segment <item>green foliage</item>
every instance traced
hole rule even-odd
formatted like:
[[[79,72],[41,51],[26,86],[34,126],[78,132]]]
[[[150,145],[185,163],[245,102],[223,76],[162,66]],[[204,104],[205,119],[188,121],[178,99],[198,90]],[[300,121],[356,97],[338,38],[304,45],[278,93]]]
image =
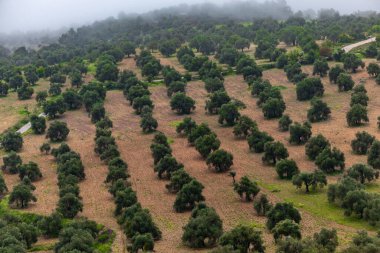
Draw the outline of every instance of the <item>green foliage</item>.
[[[31,126],[32,129],[35,134],[43,134],[45,132],[46,128],[46,121],[44,117],[40,117],[36,115],[32,115],[30,118]]]
[[[184,228],[184,233],[182,236],[182,241],[187,245],[192,248],[200,248],[211,247],[215,245],[217,241],[223,233],[222,221],[218,215],[213,208],[209,208],[203,204],[199,204],[192,212],[191,218],[188,223]]]
[[[167,90],[167,94],[170,98],[173,94],[180,93],[184,93],[186,92],[186,88],[187,84],[184,82],[180,81],[177,81],[170,83],[168,88]]]
[[[309,100],[316,96],[316,97],[320,97],[323,96],[324,92],[324,88],[320,78],[307,78],[300,82],[296,85],[297,98],[300,102],[301,101]]]
[[[350,111],[348,111],[346,116],[347,124],[351,127],[356,127],[361,125],[365,122],[369,122],[369,119],[367,113],[367,109],[366,107],[359,104],[356,104],[351,107]]]
[[[18,169],[19,171],[19,177],[21,180],[25,177],[27,177],[33,182],[38,180],[42,178],[42,174],[37,164],[33,162],[29,162],[28,164],[24,164],[20,165]]]
[[[44,103],[43,106],[43,110],[47,117],[51,119],[55,118],[59,115],[62,115],[66,110],[66,105],[62,97],[57,97],[59,98],[49,100]]]
[[[273,208],[273,206],[269,201],[266,194],[262,194],[258,200],[257,198],[254,202],[254,208],[259,216],[266,216],[269,211]]]
[[[310,138],[305,147],[306,154],[310,160],[315,160],[320,153],[326,148],[330,148],[330,143],[323,135],[319,134],[317,136]]]
[[[79,94],[75,91],[71,89],[69,89],[62,93],[63,100],[68,110],[74,110],[79,109],[82,105],[82,100]]]
[[[289,141],[291,144],[302,145],[300,144],[305,144],[311,137],[312,133],[311,129],[311,125],[308,123],[307,122],[302,125],[301,124],[296,122],[290,126],[290,137]]]
[[[329,78],[330,82],[334,83],[336,84],[338,80],[338,76],[339,78],[340,74],[345,73],[345,70],[339,65],[334,66],[336,67],[331,68],[330,72],[329,73]]]
[[[284,132],[289,131],[289,128],[290,126],[293,122],[290,117],[289,115],[283,115],[279,120],[279,129]]]
[[[156,165],[155,164],[154,171],[158,173],[158,177],[161,179],[162,178],[166,178],[170,179],[173,172],[183,168],[183,164],[179,163],[174,157],[168,154],[169,155],[165,155]]]
[[[171,109],[176,111],[177,113],[182,115],[185,114],[190,114],[192,110],[195,110],[195,101],[191,98],[185,95],[187,94],[183,93],[176,93],[171,99],[170,103]]]
[[[289,180],[293,178],[293,176],[297,175],[300,171],[295,161],[293,160],[284,159],[277,162],[276,167],[276,171],[280,179],[285,179]]]
[[[9,200],[9,204],[11,205],[15,203],[16,207],[21,208],[27,208],[29,204],[31,201],[36,202],[37,198],[33,195],[32,191],[33,191],[31,187],[28,185],[21,183],[13,187],[12,191],[10,194]]]
[[[205,200],[204,196],[202,194],[204,187],[202,184],[197,181],[198,180],[193,179],[188,183],[182,186],[182,187],[177,194],[177,196],[173,206],[176,212],[183,212],[188,210],[192,210],[195,206],[198,203]]]
[[[222,125],[232,126],[235,125],[238,120],[240,116],[240,114],[238,108],[235,104],[231,103],[227,103],[222,105],[219,112],[219,117],[218,122]]]
[[[209,95],[209,99],[206,101],[206,105],[205,108],[209,114],[218,114],[221,107],[225,104],[229,103],[232,100],[224,90],[219,90]]]
[[[233,132],[236,137],[242,138],[246,138],[251,135],[252,135],[255,130],[257,130],[257,123],[247,116],[241,116],[235,126]]]
[[[291,238],[301,239],[301,235],[300,226],[295,222],[292,220],[286,219],[277,223],[276,225],[271,231],[273,234],[275,240],[277,241],[285,237],[286,238],[293,237]]]
[[[208,93],[213,93],[219,91],[223,91],[224,89],[224,85],[223,80],[222,80],[218,78],[209,78],[205,80],[205,89],[206,89]]]
[[[19,167],[22,163],[22,159],[21,158],[16,152],[12,151],[8,154],[8,155],[3,157],[3,166],[0,168],[4,171],[8,173],[14,174],[18,173],[19,169]]]
[[[184,169],[180,169],[172,173],[170,180],[170,183],[166,185],[166,187],[170,193],[176,193],[180,191],[183,187],[185,185],[191,182],[193,179]]]
[[[376,169],[380,169],[380,142],[378,141],[374,141],[370,149],[369,149],[367,162],[368,162],[369,165]]]
[[[33,88],[27,85],[22,85],[18,90],[17,88],[17,93],[19,101],[20,100],[26,100],[31,98],[34,93],[34,92]]]
[[[140,126],[142,129],[144,133],[149,133],[153,132],[157,129],[158,125],[158,123],[156,119],[150,114],[144,114],[142,117],[140,124]]]
[[[313,99],[311,102],[311,108],[308,110],[307,115],[309,121],[312,122],[318,122],[325,121],[330,117],[331,111],[331,110],[326,103],[319,99]]]
[[[230,153],[222,149],[215,151],[208,156],[206,162],[208,166],[212,168],[217,172],[224,172],[230,169],[233,164],[233,155]]]
[[[237,251],[241,253],[245,253],[252,249],[255,252],[261,253],[265,252],[265,248],[263,238],[262,240],[262,235],[261,231],[247,225],[240,225],[225,233],[221,236],[219,240],[219,244],[223,246],[231,246],[232,249]]]
[[[246,176],[243,176],[239,182],[234,184],[234,191],[238,193],[241,198],[243,198],[244,197],[247,202],[252,201],[255,197],[260,191],[260,189],[256,182],[255,182],[251,180]]]
[[[20,133],[14,132],[7,132],[2,136],[1,140],[2,148],[7,152],[13,151],[17,152],[20,151],[23,145],[23,139]]]
[[[265,144],[271,142],[275,140],[268,134],[269,133],[258,131],[260,130],[254,130],[253,132],[247,139],[249,146],[250,150],[256,153],[260,153],[264,152],[264,150]]]
[[[364,68],[365,64],[357,55],[350,53],[343,55],[344,70],[350,70],[355,73],[359,67],[360,67]]]
[[[263,104],[262,108],[264,116],[267,119],[271,119],[278,118],[282,117],[284,110],[285,112],[286,107],[285,103],[282,99],[270,98]]]
[[[289,155],[289,154],[285,146],[280,142],[267,142],[264,146],[264,156],[262,157],[262,161],[265,163],[272,165],[276,165],[276,164],[279,160],[286,159]]]
[[[185,117],[182,122],[178,124],[176,128],[176,132],[179,134],[183,134],[187,136],[190,134],[193,129],[197,127],[197,125],[195,121],[191,118],[189,117]]]
[[[372,145],[375,140],[375,137],[364,131],[362,132],[360,132],[356,133],[356,139],[352,140],[351,145],[352,149],[355,154],[363,155],[367,154],[368,151]]]
[[[259,80],[253,80],[251,87],[252,88],[251,91],[252,96],[258,96],[266,89],[270,89],[272,86],[268,80],[257,79]]]
[[[341,73],[338,77],[337,82],[339,90],[340,91],[347,91],[352,90],[355,84],[355,83],[352,78],[351,75],[345,73]]]
[[[66,123],[65,122],[55,121],[51,123],[49,128],[47,132],[46,138],[48,138],[53,142],[60,142],[66,140],[67,137],[70,131],[68,128]]]
[[[327,180],[325,175],[322,171],[316,170],[315,172],[311,173],[301,173],[294,176],[293,176],[292,180],[293,186],[294,184],[297,188],[301,189],[303,185],[304,185],[306,189],[306,193],[310,193],[310,186],[313,191],[315,191],[318,187],[323,188],[326,184],[327,186]]]
[[[345,166],[345,156],[343,152],[336,148],[331,149],[330,147],[327,147],[316,157],[315,162],[319,169],[328,174],[337,172],[341,172],[344,170]]]
[[[203,158],[207,158],[208,157],[210,153],[219,149],[221,143],[220,141],[215,134],[209,134],[211,135],[206,135],[198,138],[195,142],[195,146],[196,150],[200,153]]]
[[[193,128],[188,136],[188,142],[192,144],[194,144],[196,140],[200,137],[211,134],[212,132],[208,125],[205,123],[203,123]]]
[[[319,77],[323,77],[327,75],[327,73],[329,70],[330,69],[327,61],[325,60],[320,59],[314,62],[313,75],[315,75],[317,74],[321,76]]]
[[[278,203],[268,212],[267,217],[267,221],[266,225],[269,230],[273,229],[276,225],[279,222],[287,219],[292,220],[299,224],[301,220],[301,218],[300,214],[297,209],[292,205],[294,204],[286,203]]]
[[[380,73],[380,65],[376,63],[370,63],[367,67],[367,71],[370,76],[373,77],[377,77]]]
[[[348,169],[347,174],[350,177],[356,180],[362,184],[363,184],[367,181],[368,182],[370,182],[378,178],[379,176],[379,172],[374,170],[373,168],[364,164],[356,164],[354,165]]]

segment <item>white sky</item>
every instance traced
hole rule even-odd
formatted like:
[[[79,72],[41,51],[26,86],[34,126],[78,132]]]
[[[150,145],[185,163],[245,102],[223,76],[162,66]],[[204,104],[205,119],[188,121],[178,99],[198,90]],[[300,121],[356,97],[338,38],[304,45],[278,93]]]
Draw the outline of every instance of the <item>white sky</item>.
[[[69,27],[73,25],[88,23],[96,20],[100,20],[110,16],[115,16],[122,11],[126,13],[141,13],[163,7],[185,3],[189,4],[206,2],[205,0],[0,0],[0,33],[7,33],[17,31],[44,30],[49,29],[58,29],[64,26]],[[380,11],[380,0],[302,0],[287,0],[294,10],[302,10],[312,8],[316,9],[325,8],[336,8],[342,13],[347,13],[359,10],[375,10]],[[222,3],[228,0],[209,0],[208,2]]]

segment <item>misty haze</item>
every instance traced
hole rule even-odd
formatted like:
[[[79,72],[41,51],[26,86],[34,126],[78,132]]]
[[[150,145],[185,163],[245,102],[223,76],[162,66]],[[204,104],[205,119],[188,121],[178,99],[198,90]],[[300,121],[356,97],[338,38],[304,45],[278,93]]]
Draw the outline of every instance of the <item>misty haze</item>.
[[[0,0],[0,253],[286,253],[380,253],[380,39],[380,3],[376,0],[349,1],[339,0],[225,0],[165,0],[157,1],[107,0]]]

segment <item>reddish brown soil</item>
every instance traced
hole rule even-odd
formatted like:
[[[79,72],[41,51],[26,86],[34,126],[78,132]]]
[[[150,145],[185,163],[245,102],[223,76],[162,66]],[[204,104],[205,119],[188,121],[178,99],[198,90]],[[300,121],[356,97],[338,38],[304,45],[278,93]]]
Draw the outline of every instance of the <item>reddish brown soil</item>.
[[[142,78],[141,74],[141,70],[136,66],[136,63],[133,57],[129,57],[131,58],[125,58],[119,63],[119,67],[120,71],[127,70],[133,71],[137,76],[140,80]]]

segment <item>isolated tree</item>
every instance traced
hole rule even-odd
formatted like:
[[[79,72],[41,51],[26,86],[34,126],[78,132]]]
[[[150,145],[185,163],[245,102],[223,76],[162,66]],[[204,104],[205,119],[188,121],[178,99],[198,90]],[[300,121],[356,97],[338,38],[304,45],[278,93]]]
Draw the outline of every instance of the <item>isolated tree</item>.
[[[260,198],[254,201],[254,208],[259,216],[266,216],[269,211],[273,208],[273,206],[269,201],[266,194],[261,194]]]
[[[360,67],[364,68],[365,66],[365,64],[357,55],[350,53],[346,54],[345,54],[343,58],[344,69],[346,70],[350,70],[354,73],[356,73],[357,69]]]
[[[352,79],[351,75],[345,73],[341,73],[338,77],[337,82],[339,90],[340,91],[347,91],[352,90],[355,84],[355,83]]]
[[[380,142],[376,140],[375,140],[372,145],[370,149],[369,150],[368,154],[368,158],[367,160],[369,165],[376,169],[380,169]]]
[[[264,156],[262,157],[262,161],[265,163],[272,165],[275,165],[279,160],[286,159],[289,155],[289,154],[285,146],[280,142],[267,142],[264,146]]]
[[[271,137],[268,133],[259,131],[260,130],[256,130],[247,138],[250,150],[256,153],[260,153],[264,152],[264,148],[266,143],[274,141],[273,137]]]
[[[375,170],[371,167],[364,164],[356,164],[354,165],[348,169],[347,174],[350,177],[356,180],[362,184],[363,184],[367,181],[368,182],[370,182],[379,178],[379,172]]]
[[[307,123],[304,123],[302,126],[301,124],[296,122],[290,126],[290,137],[289,141],[291,144],[302,145],[300,144],[305,144],[311,137],[312,133],[311,129],[311,125]]]
[[[3,149],[7,152],[13,151],[17,152],[20,151],[23,145],[23,139],[20,133],[9,131],[5,133],[4,133],[1,139],[1,144]]]
[[[38,91],[36,95],[36,100],[39,106],[40,104],[40,106],[43,105],[46,101],[46,97],[47,99],[48,95],[47,91]]]
[[[356,133],[356,139],[355,139],[351,142],[351,146],[354,153],[356,154],[363,155],[367,154],[368,151],[372,145],[375,140],[375,137],[364,131],[362,132],[360,132]]]
[[[290,203],[278,203],[268,212],[267,217],[267,221],[266,225],[269,230],[273,229],[276,225],[279,222],[287,219],[292,220],[299,224],[301,220],[301,218],[300,214],[296,208]]]
[[[38,180],[42,178],[42,174],[37,164],[33,162],[29,162],[28,164],[23,164],[19,166],[19,177],[21,180],[25,177],[27,177],[33,182]]]
[[[196,140],[200,137],[211,134],[212,132],[212,131],[209,126],[205,123],[202,123],[191,130],[190,134],[188,136],[188,142],[192,144],[194,144]]]
[[[345,156],[343,152],[336,148],[331,149],[330,147],[327,147],[316,157],[315,162],[319,169],[326,173],[333,173],[338,171],[341,172],[344,170],[345,166]]]
[[[179,134],[183,134],[187,136],[189,135],[192,130],[193,129],[197,127],[197,125],[195,121],[191,118],[189,117],[187,117],[183,119],[183,121],[178,124],[176,128],[176,132]]]
[[[320,59],[314,62],[313,72],[313,75],[317,75],[316,74],[320,75],[320,77],[323,77],[327,75],[327,73],[329,70],[330,69],[327,61],[325,60]]]
[[[183,164],[179,163],[174,157],[170,155],[167,155],[164,157],[155,165],[154,170],[156,173],[157,171],[158,176],[160,179],[165,178],[171,179],[171,174],[176,171],[183,168]]]
[[[153,109],[153,103],[149,96],[147,95],[143,95],[145,96],[135,98],[133,101],[133,109],[135,109],[136,113],[136,114],[140,115],[142,113],[142,109],[145,107],[149,107]]]
[[[170,102],[171,109],[177,111],[178,114],[190,114],[192,110],[195,110],[195,101],[191,98],[185,95],[187,94],[183,93],[176,93],[172,98]]]
[[[312,122],[318,122],[327,120],[330,116],[331,112],[331,110],[327,104],[321,100],[319,99],[313,99],[311,102],[311,108],[308,110],[307,115],[309,121]]]
[[[49,143],[43,143],[40,147],[40,152],[42,153],[49,154],[50,150],[51,152],[51,147]]]
[[[68,128],[66,123],[65,122],[55,121],[51,123],[49,128],[47,132],[46,138],[48,138],[53,142],[60,142],[66,140],[67,137],[70,131]]]
[[[260,191],[260,189],[256,182],[251,180],[246,176],[243,176],[239,182],[234,184],[234,191],[238,193],[241,198],[243,198],[244,197],[247,202],[252,201],[255,197]]]
[[[297,98],[300,102],[301,101],[309,100],[316,96],[316,97],[320,97],[323,96],[324,92],[324,87],[321,81],[321,79],[317,78],[307,78],[297,84],[296,87]]]
[[[221,91],[212,92],[214,93],[210,94],[209,98],[206,102],[206,104],[205,108],[208,113],[213,114],[218,114],[219,111],[221,107],[225,104],[229,103],[232,100],[224,90],[219,90]]]
[[[168,88],[167,90],[167,94],[170,98],[173,94],[178,93],[185,93],[186,91],[186,86],[187,86],[185,82],[180,81],[177,81],[170,83]]]
[[[313,191],[315,191],[318,187],[323,188],[326,184],[327,186],[327,180],[325,174],[321,171],[316,170],[315,172],[311,173],[301,173],[294,176],[293,176],[292,180],[293,186],[294,184],[297,188],[301,189],[304,185],[306,189],[306,193],[310,193],[310,186]]]
[[[227,232],[222,235],[219,240],[219,244],[223,246],[231,246],[233,250],[237,250],[237,251],[241,253],[245,253],[250,251],[260,253],[264,253],[265,251],[264,241],[263,240],[261,231],[257,230],[257,229],[247,225],[238,225],[238,226]],[[228,251],[233,252],[235,251]]]
[[[176,193],[180,191],[183,187],[185,185],[191,182],[193,179],[184,169],[180,169],[172,173],[172,175],[170,179],[170,183],[166,185],[166,187],[170,193]]]
[[[40,117],[36,115],[32,115],[30,118],[31,126],[32,129],[35,134],[43,134],[45,132],[46,128],[46,121],[44,117]]]
[[[72,193],[67,193],[67,194],[60,198],[57,205],[57,212],[61,213],[62,214],[64,218],[68,218],[70,219],[74,218],[77,214],[83,210],[83,205],[79,197]]]
[[[220,149],[215,151],[209,155],[206,161],[207,165],[212,168],[217,172],[224,172],[230,169],[233,164],[233,155],[230,153],[222,149]]]
[[[82,100],[79,94],[75,91],[71,89],[69,89],[62,93],[63,100],[68,110],[74,110],[79,109],[82,105]]]
[[[377,77],[380,73],[380,65],[376,63],[370,63],[367,67],[367,71],[370,76],[373,77]]]
[[[290,117],[290,116],[286,114],[287,115],[283,115],[279,120],[279,127],[280,131],[287,132],[285,131],[289,131],[289,128],[290,126],[293,122]]]
[[[293,178],[293,176],[297,175],[300,171],[295,161],[293,160],[284,159],[277,162],[276,167],[276,171],[280,179],[285,179],[289,180]]]
[[[334,66],[336,67],[331,68],[331,70],[329,72],[329,78],[330,82],[335,83],[337,83],[339,75],[346,72],[345,71],[340,65],[338,65]]]
[[[208,93],[213,93],[217,91],[221,91],[224,90],[224,85],[223,80],[222,80],[218,78],[209,78],[204,81],[205,83],[205,89],[206,89]]]
[[[265,118],[268,119],[280,118],[283,114],[286,108],[285,102],[281,99],[273,98],[269,98],[262,106],[263,113]]]
[[[213,152],[214,151],[219,149],[221,143],[220,141],[215,134],[209,134],[211,135],[206,135],[198,138],[195,142],[195,146],[196,150],[200,153],[203,158],[207,158],[209,154]]]
[[[24,85],[22,86],[18,89],[17,90],[18,99],[21,100],[26,100],[31,98],[34,93],[34,92],[33,88],[27,85]]]
[[[66,110],[66,106],[64,101],[61,97],[57,97],[59,98],[49,100],[44,103],[43,106],[43,110],[49,119],[53,119],[57,117],[58,115],[62,115]]]
[[[247,116],[241,116],[235,126],[233,132],[236,137],[241,137],[246,138],[253,133],[254,130],[257,130],[257,123]]]
[[[204,196],[202,194],[204,187],[202,184],[197,181],[198,180],[193,179],[192,181],[187,184],[185,184],[177,194],[176,200],[175,200],[174,204],[174,208],[176,212],[183,212],[188,210],[192,210],[195,206],[198,203],[205,200]]]
[[[141,127],[144,133],[149,133],[153,132],[157,129],[158,125],[158,123],[156,119],[150,114],[145,114],[142,118],[140,123],[140,127]]]
[[[184,244],[192,248],[201,248],[210,247],[214,246],[219,238],[223,233],[222,221],[214,209],[208,207],[201,203],[192,211],[192,214],[188,224],[186,224],[184,228],[184,232],[182,236],[182,240]]]
[[[351,107],[350,111],[348,111],[346,117],[348,125],[348,126],[352,127],[356,127],[362,125],[364,121],[365,122],[369,122],[369,119],[367,113],[367,109],[366,107],[359,104],[356,104]]]
[[[286,219],[277,223],[276,225],[271,231],[273,234],[275,240],[277,241],[285,237],[286,238],[292,237],[293,238],[297,239],[301,239],[301,235],[300,226],[295,222],[292,220]]]
[[[319,134],[317,136],[310,138],[305,147],[306,154],[310,160],[315,160],[320,153],[326,148],[330,148],[330,143],[323,135]]]
[[[219,117],[218,122],[222,125],[232,126],[235,125],[238,120],[240,116],[240,114],[237,106],[233,103],[228,103],[221,106],[219,113]]]
[[[37,198],[33,195],[31,187],[22,183],[20,183],[14,187],[9,197],[9,204],[11,205],[15,203],[17,208],[27,208],[30,202],[36,202]]]
[[[22,163],[22,159],[21,158],[16,152],[12,151],[8,154],[8,155],[3,157],[3,166],[0,168],[4,171],[11,174],[15,174],[18,173],[19,169],[19,167]]]

